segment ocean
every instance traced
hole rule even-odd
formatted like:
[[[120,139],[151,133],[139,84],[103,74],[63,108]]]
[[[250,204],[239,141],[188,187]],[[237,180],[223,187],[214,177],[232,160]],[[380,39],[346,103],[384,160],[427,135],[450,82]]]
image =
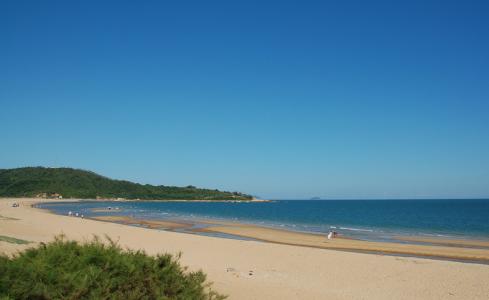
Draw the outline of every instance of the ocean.
[[[66,214],[70,211],[82,213],[87,217],[109,215],[128,216],[145,219],[186,220],[197,222],[202,219],[234,221],[297,231],[323,234],[333,230],[345,236],[372,241],[391,241],[395,235],[477,239],[489,240],[489,200],[479,199],[477,200],[280,200],[269,202],[162,202],[151,201],[107,202],[96,201],[45,203],[38,206],[60,214]],[[109,212],[93,212],[94,209],[102,209],[119,207]]]

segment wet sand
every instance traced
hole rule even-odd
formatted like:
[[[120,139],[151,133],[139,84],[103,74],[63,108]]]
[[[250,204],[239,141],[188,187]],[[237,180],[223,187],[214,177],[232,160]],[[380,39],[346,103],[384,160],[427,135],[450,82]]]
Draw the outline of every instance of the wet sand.
[[[175,222],[171,221],[153,220],[148,220],[138,219],[126,216],[99,216],[95,217],[90,218],[92,219],[102,221],[118,223],[128,225],[133,225],[155,229],[175,229],[191,227],[192,225],[191,223]]]
[[[411,237],[403,236],[397,236],[396,239],[402,241],[415,242],[428,243],[436,245],[442,245],[458,247],[471,247],[485,249],[489,249],[489,241],[463,239],[449,239],[440,237],[434,238],[423,237],[419,237],[409,236]]]
[[[323,235],[303,233],[251,225],[240,224],[236,224],[232,226],[212,226],[208,228],[201,229],[200,231],[230,234],[275,243],[328,249],[358,251],[374,252],[390,254],[420,256],[472,261],[479,261],[485,263],[489,263],[489,249],[483,249],[469,248],[461,246],[462,241],[445,246],[393,243],[363,241],[345,238],[336,238],[329,240]],[[473,241],[473,244],[486,244],[481,241]],[[430,242],[437,242],[433,238]],[[468,240],[464,242],[470,243]]]

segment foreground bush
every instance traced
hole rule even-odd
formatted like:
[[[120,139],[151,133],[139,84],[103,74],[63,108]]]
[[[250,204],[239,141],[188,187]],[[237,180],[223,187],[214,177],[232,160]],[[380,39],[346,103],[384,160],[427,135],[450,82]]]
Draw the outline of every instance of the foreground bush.
[[[12,258],[0,256],[0,299],[222,299],[223,297],[210,290],[209,285],[205,283],[206,276],[201,272],[188,272],[180,266],[177,260],[168,254],[151,257],[140,251],[124,250],[109,239],[109,244],[104,244],[96,238],[90,243],[82,244],[72,241],[66,241],[61,237],[50,243],[27,250]]]

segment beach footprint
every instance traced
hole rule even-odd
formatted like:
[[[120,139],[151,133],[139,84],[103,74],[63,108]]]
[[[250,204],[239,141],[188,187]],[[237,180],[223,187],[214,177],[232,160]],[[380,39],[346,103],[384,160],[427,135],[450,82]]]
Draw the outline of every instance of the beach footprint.
[[[227,269],[226,267],[226,272],[232,274],[233,277],[239,278],[243,277],[244,278],[249,278],[253,277],[255,273],[254,272],[253,270],[245,271],[239,271],[232,267],[228,267]]]

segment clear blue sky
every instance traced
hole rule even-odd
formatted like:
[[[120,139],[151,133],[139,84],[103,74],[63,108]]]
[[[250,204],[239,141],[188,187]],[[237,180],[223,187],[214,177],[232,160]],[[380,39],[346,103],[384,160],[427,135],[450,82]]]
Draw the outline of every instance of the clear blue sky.
[[[266,198],[388,198],[489,197],[489,1],[275,1],[12,1],[0,2],[0,169],[27,166],[67,166],[92,170],[107,176],[150,184],[187,185],[243,191]]]

